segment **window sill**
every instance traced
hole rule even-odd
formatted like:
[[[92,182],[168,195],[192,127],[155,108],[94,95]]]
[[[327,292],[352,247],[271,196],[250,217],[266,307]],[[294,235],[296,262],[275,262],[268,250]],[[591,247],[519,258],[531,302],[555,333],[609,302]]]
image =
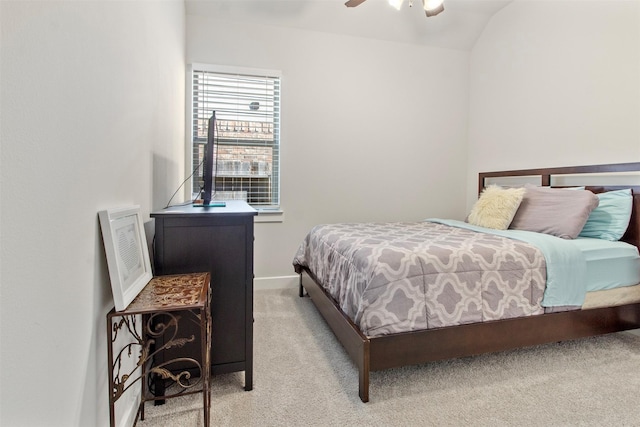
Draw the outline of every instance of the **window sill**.
[[[258,215],[254,219],[254,223],[280,223],[284,222],[284,212],[279,209],[266,209],[262,210],[257,208]]]

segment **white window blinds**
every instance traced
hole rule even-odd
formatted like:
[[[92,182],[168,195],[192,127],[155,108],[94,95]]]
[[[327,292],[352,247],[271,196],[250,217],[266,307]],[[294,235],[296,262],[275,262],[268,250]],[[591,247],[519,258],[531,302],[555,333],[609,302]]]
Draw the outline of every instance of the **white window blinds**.
[[[280,203],[279,190],[280,162],[279,150],[280,128],[280,77],[278,72],[253,71],[231,72],[213,67],[192,65],[192,124],[193,162],[194,170],[201,164],[207,142],[208,120],[214,110],[217,118],[217,134],[215,155],[214,200],[242,199],[257,208],[278,208]],[[193,193],[199,193],[202,183],[202,169],[193,181]]]

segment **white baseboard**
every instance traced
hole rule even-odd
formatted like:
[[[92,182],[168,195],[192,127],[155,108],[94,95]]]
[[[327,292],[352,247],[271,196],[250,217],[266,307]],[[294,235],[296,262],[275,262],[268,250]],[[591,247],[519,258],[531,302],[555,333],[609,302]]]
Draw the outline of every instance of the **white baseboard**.
[[[116,417],[117,419],[119,414],[121,416],[115,422],[117,426],[134,426],[140,405],[141,401],[141,384],[139,383],[134,385],[122,395],[120,400],[115,404],[116,410]],[[139,375],[139,368],[137,372]]]
[[[254,290],[278,289],[282,289],[297,288],[299,285],[300,275],[292,275],[290,276],[282,276],[270,277],[254,278]]]

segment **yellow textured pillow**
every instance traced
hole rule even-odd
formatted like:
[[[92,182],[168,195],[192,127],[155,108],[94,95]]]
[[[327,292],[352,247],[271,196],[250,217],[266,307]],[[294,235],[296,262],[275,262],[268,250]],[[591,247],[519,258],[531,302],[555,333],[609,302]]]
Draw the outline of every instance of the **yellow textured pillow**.
[[[504,230],[508,228],[516,213],[525,193],[525,188],[503,188],[499,186],[493,185],[483,190],[478,200],[474,205],[467,219],[468,223],[479,226],[495,229]]]

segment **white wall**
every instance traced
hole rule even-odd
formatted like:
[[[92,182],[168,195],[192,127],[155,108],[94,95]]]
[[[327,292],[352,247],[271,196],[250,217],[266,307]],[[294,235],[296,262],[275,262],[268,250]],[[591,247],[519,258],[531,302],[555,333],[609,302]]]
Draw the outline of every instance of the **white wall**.
[[[133,2],[93,1],[0,1],[1,29],[1,172],[0,305],[1,335],[0,364],[1,404],[0,425],[5,426],[108,426],[106,339],[105,315],[113,305],[97,215],[100,209],[139,203],[145,216],[164,205],[184,175],[183,157],[184,109],[184,6],[181,0]]]
[[[516,0],[496,15],[487,26],[471,53],[469,128],[469,161],[468,204],[477,196],[477,173],[481,171],[640,161],[640,1],[603,0],[599,1],[580,0],[564,1]]]
[[[320,222],[418,220],[434,216],[460,217],[464,212],[465,195],[458,190],[464,186],[466,175],[466,137],[468,94],[468,52],[422,47],[307,31],[242,23],[240,17],[220,15],[216,19],[187,15],[187,61],[281,70],[282,78],[281,203],[286,215],[283,223],[256,224],[255,269],[257,279],[293,275],[292,260],[298,246],[309,229]]]
[[[164,206],[184,175],[184,61],[283,70],[282,187],[283,223],[256,225],[256,276],[266,278],[291,274],[291,257],[307,230],[317,222],[415,220],[430,216],[461,217],[474,194],[478,170],[640,160],[640,13],[637,1],[514,1],[492,20],[469,57],[468,53],[234,22],[228,15],[215,20],[187,16],[186,53],[183,1],[127,2],[100,1],[4,1],[0,1],[0,138],[1,142],[0,197],[0,424],[4,426],[69,426],[104,425],[108,422],[105,315],[113,304],[96,212],[105,208],[134,203],[140,204],[145,215]],[[467,183],[467,196],[460,190]]]

